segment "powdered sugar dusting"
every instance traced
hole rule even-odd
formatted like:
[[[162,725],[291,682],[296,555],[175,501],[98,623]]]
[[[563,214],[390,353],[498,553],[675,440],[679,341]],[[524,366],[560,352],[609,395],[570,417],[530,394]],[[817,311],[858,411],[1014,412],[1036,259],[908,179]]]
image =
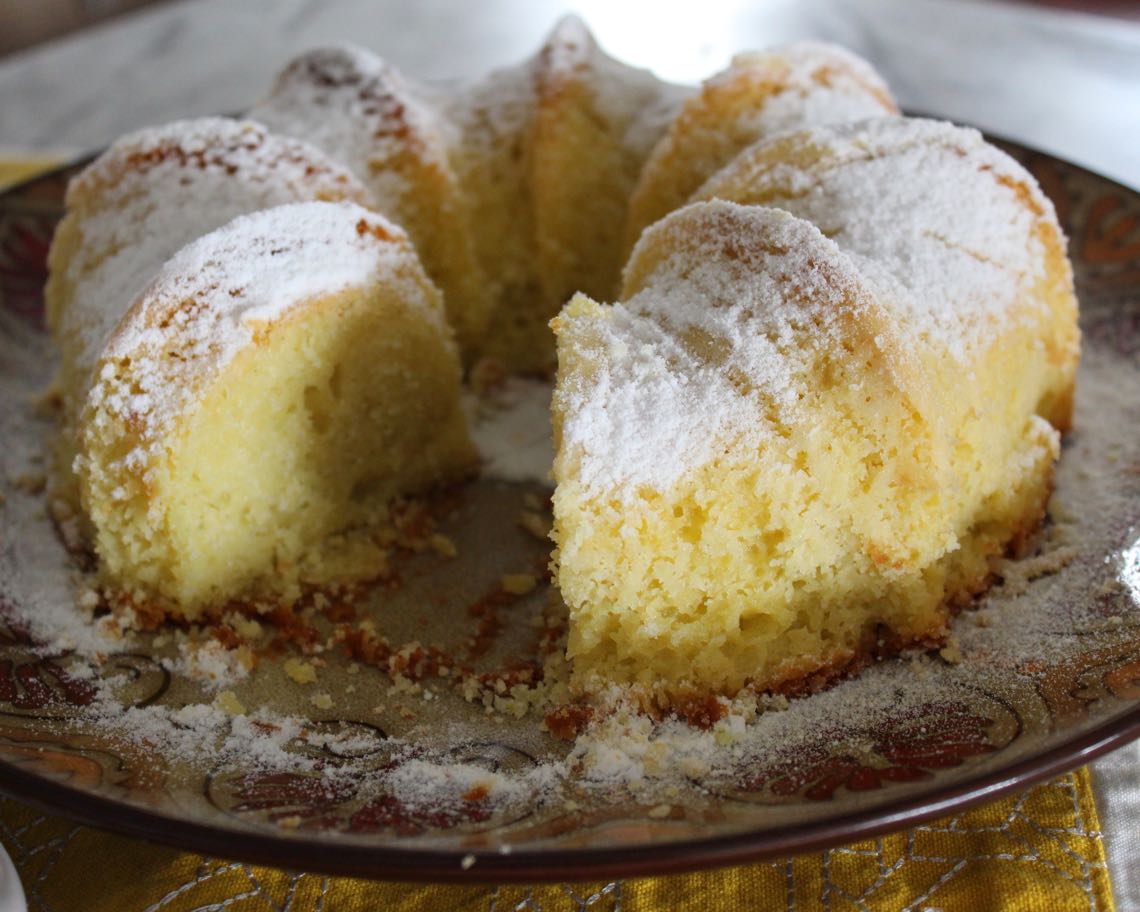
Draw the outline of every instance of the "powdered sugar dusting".
[[[185,642],[179,643],[179,656],[177,660],[164,662],[164,666],[176,673],[201,682],[210,689],[218,689],[232,685],[247,678],[250,670],[242,661],[243,653],[238,650],[226,648],[216,640],[197,643]]]
[[[1018,309],[1045,307],[1031,295],[1034,283],[1042,277],[1045,252],[1038,230],[1045,223],[1059,234],[1052,206],[1022,167],[985,141],[977,131],[941,122],[899,118],[880,118],[853,124],[825,126],[751,147],[706,183],[693,197],[777,206],[811,222],[854,257],[860,271],[902,309],[900,320],[909,332],[942,345],[961,361],[999,327],[1015,317]],[[797,165],[795,155],[810,156],[810,165]]]
[[[653,320],[616,304],[604,324],[579,329],[568,321],[564,337],[582,353],[597,357],[600,368],[588,391],[563,384],[556,389],[555,404],[564,416],[561,446],[576,466],[575,478],[586,490],[625,491],[625,496],[635,497],[637,484],[667,484],[681,477],[686,467],[707,462],[719,446],[741,433],[754,438],[762,433],[754,403],[739,395],[721,372],[695,360],[674,337]]]
[[[243,762],[254,768],[302,771],[314,769],[314,759],[286,750],[290,742],[302,736],[306,721],[296,717],[262,712],[234,716],[210,703],[190,703],[178,708],[154,706],[123,708],[107,697],[97,711],[103,723],[113,727],[126,738],[143,747],[162,746],[163,750],[181,762]]]
[[[422,272],[406,234],[380,216],[354,204],[313,202],[277,207],[240,218],[189,245],[169,260],[123,321],[107,348],[88,401],[97,422],[101,410],[140,425],[143,448],[160,438],[170,420],[192,404],[205,378],[215,375],[241,348],[249,344],[258,325],[271,322],[308,299],[383,278],[388,285],[408,284],[408,303],[422,308],[424,319],[434,321],[445,332],[442,314],[421,293]]]
[[[666,487],[728,446],[757,447],[768,432],[765,410],[772,407],[791,420],[797,407],[796,377],[804,372],[808,352],[797,337],[796,322],[817,320],[819,345],[836,344],[834,325],[839,314],[854,305],[873,312],[864,284],[847,258],[812,225],[775,210],[716,202],[695,205],[671,214],[645,233],[627,268],[627,276],[663,242],[670,257],[653,263],[653,270],[630,299],[579,320],[566,312],[560,319],[559,338],[566,351],[582,352],[593,366],[589,381],[581,388],[565,381],[556,388],[555,403],[563,416],[562,447],[574,476],[586,490],[605,491],[607,497],[636,497],[639,484]],[[694,333],[706,343],[698,351],[687,337]]]
[[[783,88],[767,97],[762,107],[747,114],[737,128],[754,136],[768,138],[788,130],[820,124],[841,123],[897,113],[889,88],[876,71],[864,60],[841,47],[823,42],[804,41],[777,47],[768,51],[745,53],[735,56],[729,69],[708,81],[712,85],[742,77],[753,78],[760,82],[778,77]]]
[[[75,378],[87,378],[122,315],[166,260],[186,244],[244,213],[296,201],[345,199],[371,206],[371,196],[349,171],[306,142],[271,134],[258,123],[220,118],[202,118],[150,128],[122,138],[72,181],[67,200],[79,220],[82,244],[67,266],[69,280],[75,284],[74,302],[59,315],[58,332],[73,362]]]
[[[483,459],[483,473],[489,477],[510,481],[549,482],[554,453],[550,421],[551,386],[546,381],[522,377],[508,377],[501,386],[482,395],[468,393],[463,400],[473,438]]]

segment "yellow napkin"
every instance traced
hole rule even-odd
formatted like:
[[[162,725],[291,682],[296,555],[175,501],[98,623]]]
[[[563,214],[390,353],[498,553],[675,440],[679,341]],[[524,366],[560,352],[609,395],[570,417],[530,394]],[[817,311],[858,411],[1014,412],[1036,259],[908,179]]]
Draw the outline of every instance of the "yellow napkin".
[[[65,159],[59,156],[44,155],[34,156],[0,156],[0,192],[5,190],[39,173],[46,171],[63,163]]]
[[[12,800],[0,800],[0,838],[18,867],[32,912],[129,912],[148,909],[169,912],[224,908],[230,912],[332,912],[489,910],[575,910],[641,912],[723,909],[853,910],[1031,910],[1112,912],[1114,908],[1097,813],[1087,768],[1015,796],[914,829],[824,852],[698,873],[604,883],[531,886],[467,887],[390,883],[298,873],[216,859],[116,836],[41,814]],[[0,159],[0,190],[60,163],[58,157]]]
[[[170,912],[223,908],[232,912],[372,912],[437,912],[522,909],[545,912],[621,910],[625,912],[697,912],[710,909],[867,910],[1033,910],[1110,912],[1114,909],[1099,824],[1087,768],[1012,797],[914,829],[824,852],[698,873],[597,883],[530,886],[450,886],[380,882],[289,872],[217,859],[112,835],[41,814],[12,800],[0,800],[0,837],[19,870],[33,912],[132,912],[143,909]]]

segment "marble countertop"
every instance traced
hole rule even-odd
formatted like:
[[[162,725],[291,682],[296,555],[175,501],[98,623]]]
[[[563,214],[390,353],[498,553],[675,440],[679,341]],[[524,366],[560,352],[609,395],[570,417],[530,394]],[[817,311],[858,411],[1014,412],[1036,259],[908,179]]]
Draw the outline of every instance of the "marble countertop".
[[[0,152],[60,151],[70,153],[98,148],[129,129],[178,117],[242,110],[265,91],[275,71],[294,53],[321,43],[346,39],[369,46],[413,76],[438,81],[466,78],[530,54],[561,13],[579,12],[611,53],[671,80],[695,82],[719,68],[737,51],[809,36],[836,41],[870,59],[884,74],[906,108],[970,123],[1067,158],[1140,188],[1140,23],[1045,9],[972,0],[703,0],[696,15],[691,0],[656,0],[651,4],[605,0],[483,0],[479,4],[440,0],[242,0],[187,0],[158,7],[0,61]]]

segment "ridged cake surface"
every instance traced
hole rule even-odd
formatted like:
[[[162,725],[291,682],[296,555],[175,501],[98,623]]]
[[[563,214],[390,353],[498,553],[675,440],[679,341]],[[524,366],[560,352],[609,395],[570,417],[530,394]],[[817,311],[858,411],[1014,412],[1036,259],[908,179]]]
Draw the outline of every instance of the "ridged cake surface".
[[[63,496],[72,497],[68,475],[74,454],[74,426],[91,384],[94,365],[126,310],[167,259],[185,245],[239,215],[281,204],[309,200],[347,200],[371,206],[371,195],[348,169],[307,143],[270,133],[258,123],[220,118],[200,118],[145,129],[119,139],[69,184],[66,199],[67,213],[57,229],[49,259],[50,277],[44,294],[48,324],[62,352],[58,380],[65,426],[58,458]]]

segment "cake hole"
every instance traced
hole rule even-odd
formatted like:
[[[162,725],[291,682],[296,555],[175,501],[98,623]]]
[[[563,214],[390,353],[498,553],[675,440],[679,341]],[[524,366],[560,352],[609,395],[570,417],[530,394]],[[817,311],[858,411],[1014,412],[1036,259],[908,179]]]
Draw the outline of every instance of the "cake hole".
[[[303,399],[313,429],[319,434],[325,433],[330,425],[330,418],[325,409],[321,394],[316,386],[309,385],[304,388]]]
[[[739,630],[742,635],[750,638],[754,637],[761,638],[772,637],[780,633],[779,624],[771,615],[762,614],[743,616],[739,619]]]
[[[786,538],[786,531],[782,529],[775,529],[764,532],[761,537],[764,546],[769,555],[775,553]]]

